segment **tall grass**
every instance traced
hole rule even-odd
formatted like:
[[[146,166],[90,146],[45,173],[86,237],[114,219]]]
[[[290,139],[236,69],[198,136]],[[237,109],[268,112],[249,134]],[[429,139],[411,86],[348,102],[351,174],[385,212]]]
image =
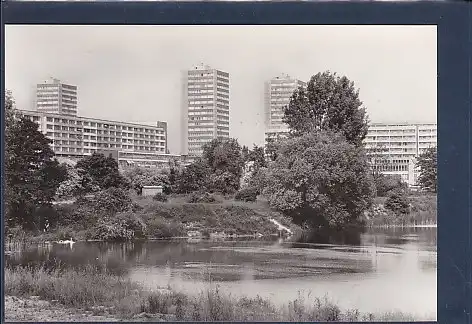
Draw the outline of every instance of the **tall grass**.
[[[91,308],[95,306],[105,306],[110,313],[124,320],[143,313],[152,318],[152,314],[167,314],[169,320],[190,321],[292,321],[296,322],[305,321],[375,321],[414,320],[413,317],[400,313],[392,313],[376,315],[370,314],[362,314],[356,310],[352,310],[344,312],[326,298],[308,302],[301,296],[282,307],[277,307],[268,300],[262,298],[234,297],[222,293],[218,286],[201,292],[196,296],[189,296],[176,292],[148,291],[124,277],[111,274],[103,270],[91,267],[79,270],[47,270],[43,268],[15,268],[5,268],[5,294],[19,296],[37,296],[46,300],[56,300],[63,305],[76,308]]]
[[[84,270],[75,269],[63,270],[57,268],[49,270],[45,267],[35,268],[37,269],[16,267],[15,269],[5,268],[5,294],[20,296],[38,296],[43,299],[48,300],[56,300],[64,305],[74,307],[86,307],[98,305],[104,305],[109,306],[117,300],[120,300],[138,290],[138,286],[120,276],[115,276],[91,266],[87,266]]]
[[[409,213],[404,215],[397,215],[394,213],[385,209],[384,206],[386,198],[384,197],[378,197],[375,199],[373,208],[369,213],[369,218],[366,223],[370,226],[380,227],[399,226],[410,226],[432,224],[437,224],[437,195],[419,195],[417,196],[409,196],[409,202],[411,207]]]

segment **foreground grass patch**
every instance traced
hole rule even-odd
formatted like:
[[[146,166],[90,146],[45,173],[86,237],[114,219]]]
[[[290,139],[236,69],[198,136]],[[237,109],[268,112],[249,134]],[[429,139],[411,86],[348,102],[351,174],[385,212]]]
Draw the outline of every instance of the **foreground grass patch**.
[[[74,307],[87,307],[99,305],[110,305],[130,295],[134,292],[139,292],[139,286],[119,276],[115,276],[96,269],[90,266],[83,270],[48,270],[44,268],[31,269],[18,267],[14,269],[5,268],[5,294],[17,296],[38,296],[43,299],[48,300],[55,300],[64,305]]]
[[[253,298],[243,297],[232,297],[221,292],[218,287],[202,292],[196,296],[189,296],[169,290],[165,291],[148,291],[124,277],[115,275],[93,268],[87,268],[79,270],[47,270],[43,268],[36,269],[15,267],[5,269],[5,294],[15,296],[38,296],[42,299],[49,300],[54,300],[66,306],[77,308],[100,309],[106,309],[111,314],[123,319],[142,317],[151,318],[155,316],[164,314],[168,320],[192,321],[307,321],[382,321],[415,320],[412,316],[400,313],[393,313],[376,315],[372,314],[362,314],[356,310],[343,311],[327,299],[317,299],[307,302],[301,296],[282,307],[276,306],[269,301],[260,297]]]

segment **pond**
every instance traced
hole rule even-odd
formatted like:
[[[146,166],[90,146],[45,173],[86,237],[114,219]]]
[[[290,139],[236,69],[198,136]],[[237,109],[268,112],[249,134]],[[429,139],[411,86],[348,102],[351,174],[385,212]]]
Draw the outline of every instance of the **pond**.
[[[6,264],[20,264],[59,263],[69,266],[97,263],[105,264],[111,270],[125,275],[149,288],[168,287],[191,294],[199,292],[210,286],[219,286],[220,291],[236,296],[259,296],[268,298],[275,304],[285,304],[303,294],[306,300],[326,296],[344,309],[356,308],[362,312],[387,312],[400,311],[416,315],[417,320],[436,320],[437,276],[437,253],[436,242],[437,236],[435,228],[410,228],[406,229],[370,229],[363,233],[355,231],[339,233],[316,233],[296,241],[285,241],[278,238],[210,241],[206,240],[177,240],[118,243],[78,242],[71,247],[58,244],[35,246],[20,253],[5,256]]]

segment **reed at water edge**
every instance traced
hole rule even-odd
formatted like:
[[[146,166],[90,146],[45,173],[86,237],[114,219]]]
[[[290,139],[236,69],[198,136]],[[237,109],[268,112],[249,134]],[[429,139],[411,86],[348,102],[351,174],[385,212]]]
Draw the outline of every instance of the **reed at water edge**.
[[[39,296],[40,299],[57,302],[65,306],[73,308],[88,309],[104,311],[120,319],[129,319],[144,313],[151,317],[155,314],[166,314],[169,320],[190,321],[345,321],[413,321],[414,317],[407,314],[395,312],[383,314],[363,314],[356,310],[342,310],[327,298],[316,298],[310,302],[305,301],[301,295],[296,299],[280,307],[274,305],[271,301],[258,297],[254,298],[229,296],[221,292],[218,286],[210,287],[196,296],[190,296],[170,290],[164,290],[149,291],[124,276],[112,274],[105,269],[89,266],[79,269],[62,268],[50,269],[43,267],[30,268],[17,266],[5,268],[5,295],[24,297]]]

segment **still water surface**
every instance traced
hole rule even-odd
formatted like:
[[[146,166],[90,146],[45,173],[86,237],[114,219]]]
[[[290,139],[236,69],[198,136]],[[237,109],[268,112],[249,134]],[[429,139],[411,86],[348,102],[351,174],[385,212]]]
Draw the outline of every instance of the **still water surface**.
[[[235,296],[241,295],[266,297],[276,304],[284,304],[302,294],[307,298],[327,296],[342,308],[356,308],[363,312],[383,312],[400,311],[416,315],[417,319],[436,320],[437,268],[436,229],[411,229],[371,230],[364,233],[319,233],[298,242],[283,241],[278,238],[259,240],[205,241],[171,240],[120,244],[80,242],[71,247],[62,245],[38,246],[6,257],[6,264],[31,264],[47,262],[57,264],[58,260],[69,266],[91,263],[105,263],[110,270],[125,273],[132,279],[150,288],[169,287],[189,293],[198,293],[207,287],[219,285],[220,290]]]

